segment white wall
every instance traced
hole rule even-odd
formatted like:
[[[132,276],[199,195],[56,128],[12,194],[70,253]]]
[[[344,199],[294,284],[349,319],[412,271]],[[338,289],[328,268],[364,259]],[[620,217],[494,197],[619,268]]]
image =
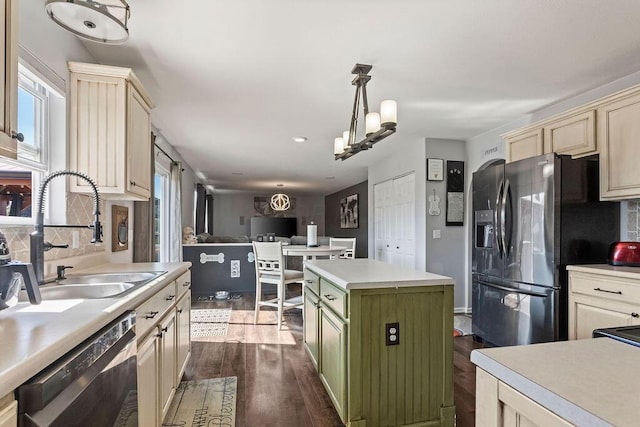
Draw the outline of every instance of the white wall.
[[[455,280],[454,295],[454,309],[457,313],[466,311],[466,272],[464,243],[465,245],[465,226],[446,226],[446,179],[442,181],[426,181],[426,208],[427,212],[426,219],[426,271],[451,277]],[[425,158],[437,158],[444,159],[446,168],[446,160],[465,161],[466,147],[465,141],[427,138]],[[428,197],[433,195],[434,189],[440,198],[440,215],[428,215],[429,204]],[[441,238],[433,239],[433,230],[440,230]],[[468,173],[465,166],[465,178]]]
[[[415,193],[416,197],[415,212],[415,237],[416,241],[415,256],[416,261],[415,268],[422,271],[426,269],[425,258],[425,218],[426,214],[425,205],[425,183],[426,179],[425,146],[425,140],[401,141],[395,140],[394,143],[398,147],[393,156],[386,158],[382,161],[368,168],[368,197],[369,227],[368,233],[369,245],[368,253],[370,258],[375,258],[374,213],[374,202],[373,191],[374,185],[411,172],[415,172]]]
[[[272,194],[214,194],[214,231],[215,235],[234,236],[250,236],[250,220],[254,214],[254,197],[270,197]],[[318,225],[318,235],[324,235],[325,231],[324,208],[324,196],[298,196],[294,194],[288,195],[296,199],[295,211],[285,215],[289,217],[297,217],[297,235],[306,235],[306,225],[312,221]]]

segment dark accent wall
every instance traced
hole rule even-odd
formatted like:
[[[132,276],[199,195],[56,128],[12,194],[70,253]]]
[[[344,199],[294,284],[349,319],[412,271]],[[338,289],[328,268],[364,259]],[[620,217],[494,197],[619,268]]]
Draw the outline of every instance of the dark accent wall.
[[[329,195],[325,197],[325,235],[333,237],[356,237],[356,258],[368,258],[368,181],[363,182]],[[354,194],[358,194],[358,218],[359,224],[358,228],[346,229],[340,228],[340,200]]]

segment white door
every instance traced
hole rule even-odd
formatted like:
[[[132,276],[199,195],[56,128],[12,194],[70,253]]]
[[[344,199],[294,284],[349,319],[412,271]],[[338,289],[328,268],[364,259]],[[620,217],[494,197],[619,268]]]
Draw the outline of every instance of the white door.
[[[412,172],[412,174],[393,180],[393,193],[394,199],[393,203],[396,219],[394,247],[395,255],[395,264],[411,268],[415,268],[415,176]]]
[[[374,213],[375,259],[389,263],[414,268],[415,264],[415,175],[412,173],[405,176],[380,183],[374,186]]]

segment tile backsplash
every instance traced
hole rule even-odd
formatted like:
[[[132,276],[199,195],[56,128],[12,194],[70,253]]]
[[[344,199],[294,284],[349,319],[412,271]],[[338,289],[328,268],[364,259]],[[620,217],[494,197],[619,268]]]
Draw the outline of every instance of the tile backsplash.
[[[69,249],[53,249],[45,253],[45,261],[80,256],[105,251],[105,243],[95,244],[90,243],[94,233],[90,229],[45,228],[45,240],[55,244],[69,244]],[[0,229],[5,234],[13,260],[28,262],[30,258],[29,248],[30,244],[30,235],[34,229],[33,225],[0,225]],[[91,196],[73,193],[67,193],[67,224],[74,225],[89,224],[93,222],[93,200]],[[72,248],[73,231],[79,232],[79,248]]]
[[[622,232],[622,238],[625,238],[629,241],[640,241],[640,200],[631,200],[627,202],[627,229],[626,236]]]

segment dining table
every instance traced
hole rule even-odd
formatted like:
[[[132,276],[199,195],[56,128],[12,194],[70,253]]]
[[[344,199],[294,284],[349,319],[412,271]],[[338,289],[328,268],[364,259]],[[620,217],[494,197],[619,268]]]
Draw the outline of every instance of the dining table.
[[[332,247],[328,245],[313,246],[299,245],[283,245],[282,248],[283,255],[288,256],[302,256],[304,261],[311,260],[315,260],[319,256],[325,256],[338,255],[344,252],[348,248],[336,246]]]

